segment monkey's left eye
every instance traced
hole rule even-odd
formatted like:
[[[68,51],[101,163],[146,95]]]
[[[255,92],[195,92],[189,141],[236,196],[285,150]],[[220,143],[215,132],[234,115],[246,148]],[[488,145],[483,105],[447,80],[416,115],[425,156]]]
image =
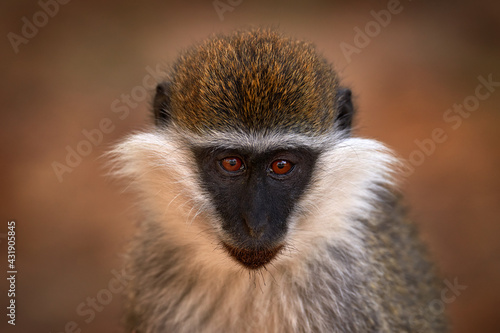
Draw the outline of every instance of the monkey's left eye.
[[[274,174],[281,175],[287,174],[287,173],[291,171],[293,167],[292,163],[286,160],[275,160],[271,165],[271,170]]]
[[[244,169],[244,165],[241,159],[237,157],[226,157],[220,161],[220,165],[221,165],[223,169],[229,172],[236,172]]]

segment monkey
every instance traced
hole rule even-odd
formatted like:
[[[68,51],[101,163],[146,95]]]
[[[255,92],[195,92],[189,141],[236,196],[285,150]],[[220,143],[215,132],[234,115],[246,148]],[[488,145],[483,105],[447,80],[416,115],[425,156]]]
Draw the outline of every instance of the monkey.
[[[127,180],[127,186],[137,194],[141,217],[127,255],[126,270],[133,277],[127,287],[125,305],[126,331],[138,333],[187,332],[447,332],[446,315],[430,311],[432,301],[440,299],[438,274],[415,225],[409,218],[398,183],[399,160],[391,150],[378,141],[353,135],[354,105],[351,90],[342,86],[335,70],[312,43],[295,39],[273,29],[253,28],[213,36],[183,51],[157,87],[152,105],[154,122],[145,130],[129,135],[111,150],[114,176]]]

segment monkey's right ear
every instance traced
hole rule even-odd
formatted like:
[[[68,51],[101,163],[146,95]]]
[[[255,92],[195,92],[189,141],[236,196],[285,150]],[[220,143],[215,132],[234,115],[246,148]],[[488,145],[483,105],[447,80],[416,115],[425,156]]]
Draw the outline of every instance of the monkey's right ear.
[[[350,89],[344,88],[340,88],[337,93],[337,115],[335,121],[335,125],[338,129],[347,131],[349,133],[351,129],[354,115],[354,109],[351,98],[352,93]]]
[[[164,125],[168,123],[171,117],[171,107],[170,102],[171,90],[171,86],[170,82],[165,81],[157,85],[156,92],[153,103],[153,108],[155,120],[155,124],[158,126]]]

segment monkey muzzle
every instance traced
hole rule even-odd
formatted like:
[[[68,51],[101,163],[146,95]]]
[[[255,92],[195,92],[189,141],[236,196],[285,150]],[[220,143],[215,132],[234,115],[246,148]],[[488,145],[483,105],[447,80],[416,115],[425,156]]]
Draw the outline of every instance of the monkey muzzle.
[[[222,243],[227,252],[235,259],[244,266],[249,269],[258,269],[263,267],[270,262],[280,253],[284,246],[281,244],[273,248],[252,249],[248,249],[238,248],[230,245],[222,241]]]

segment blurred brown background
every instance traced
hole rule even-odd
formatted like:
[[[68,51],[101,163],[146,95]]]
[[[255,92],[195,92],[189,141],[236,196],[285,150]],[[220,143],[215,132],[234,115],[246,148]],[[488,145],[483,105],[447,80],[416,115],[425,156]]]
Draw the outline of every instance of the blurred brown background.
[[[56,6],[53,0],[34,1],[4,1],[0,4],[2,40],[1,120],[2,156],[1,169],[0,268],[6,272],[6,242],[7,220],[17,221],[17,326],[6,325],[5,308],[8,302],[5,278],[0,285],[0,332],[66,332],[75,324],[83,332],[120,332],[120,295],[107,292],[114,270],[120,270],[123,249],[134,230],[133,197],[121,193],[121,187],[104,176],[102,153],[121,137],[148,124],[151,89],[145,96],[143,85],[150,86],[148,70],[171,63],[180,50],[214,32],[223,32],[242,27],[258,25],[274,26],[293,36],[313,41],[340,73],[344,84],[352,88],[358,112],[357,129],[358,135],[375,138],[386,143],[414,166],[403,185],[411,211],[443,272],[443,278],[467,286],[446,308],[455,325],[453,332],[500,332],[500,131],[500,85],[479,88],[483,101],[473,97],[480,82],[478,76],[500,83],[500,1],[389,1],[346,2],[324,1],[281,1],[219,0],[227,6],[221,18],[211,1],[119,1],[114,2],[74,1]],[[68,147],[90,153],[58,179],[52,163],[66,164]],[[84,131],[95,130],[106,117],[111,125],[97,146],[85,144]],[[446,110],[470,102],[461,116]],[[430,143],[435,128],[443,129],[438,142]],[[86,303],[99,296],[96,310]],[[378,13],[383,10],[392,14],[389,18]],[[366,29],[369,37],[359,36]]]

